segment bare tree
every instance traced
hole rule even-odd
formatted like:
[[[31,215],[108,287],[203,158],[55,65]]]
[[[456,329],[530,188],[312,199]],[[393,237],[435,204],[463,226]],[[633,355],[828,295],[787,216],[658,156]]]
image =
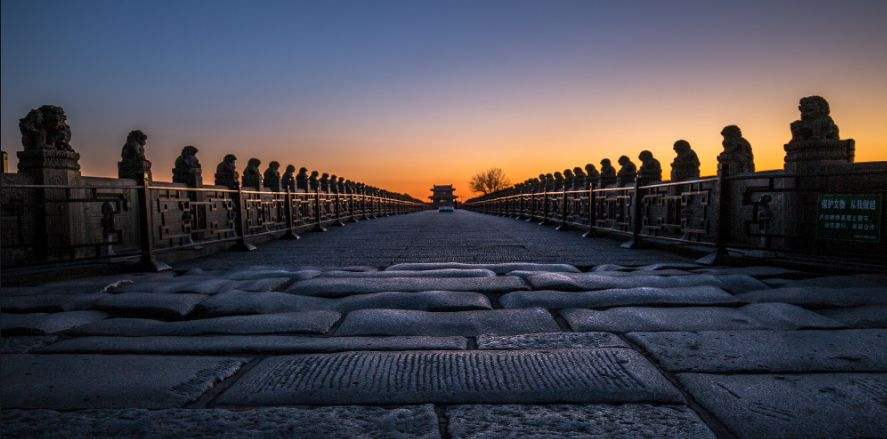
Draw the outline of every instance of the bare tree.
[[[472,191],[481,193],[485,195],[505,188],[511,185],[501,168],[491,168],[489,169],[478,173],[472,177],[469,183]]]

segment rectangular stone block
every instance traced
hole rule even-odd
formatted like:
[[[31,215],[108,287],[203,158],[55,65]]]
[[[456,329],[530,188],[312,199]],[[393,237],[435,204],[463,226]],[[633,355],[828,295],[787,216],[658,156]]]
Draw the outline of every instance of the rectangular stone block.
[[[37,335],[54,334],[104,319],[108,316],[104,313],[95,311],[69,311],[57,313],[0,314],[0,331],[5,335]]]
[[[597,404],[571,405],[525,405],[508,404],[504,405],[460,405],[447,407],[448,431],[453,438],[529,437],[564,438],[596,437],[609,438],[657,437],[662,438],[716,438],[704,422],[691,410],[684,406],[667,406],[647,404],[625,404],[619,405]]]
[[[877,305],[887,305],[887,288],[883,287],[845,287],[847,288],[802,286],[803,287],[786,287],[760,290],[736,295],[737,299],[750,303],[782,302],[811,308],[832,307],[853,307]]]
[[[355,311],[348,313],[336,332],[337,335],[417,335],[440,336],[475,336],[483,334],[504,335],[559,331],[557,324],[549,312],[543,309],[467,311],[453,312],[430,312],[410,310],[369,309]]]
[[[814,437],[840,438],[863,437],[882,437],[887,429],[887,407],[884,403],[884,396],[887,392],[887,374],[863,374],[859,373],[782,375],[757,374],[753,375],[717,375],[688,373],[679,375],[679,379],[699,403],[720,420],[735,436],[748,438],[791,437],[803,438]]]
[[[581,331],[634,332],[729,330],[825,328],[843,327],[840,323],[801,308],[790,305],[773,303],[750,305],[740,308],[710,307],[677,307],[666,308],[644,307],[628,307],[612,308],[600,311],[574,308],[562,311],[563,316],[574,330]]]
[[[301,355],[266,359],[248,372],[220,396],[218,404],[239,406],[321,404],[485,403],[617,402],[655,401],[660,402],[682,402],[682,396],[639,353],[625,349],[596,350],[484,351],[353,352],[334,354]]]
[[[340,318],[340,313],[329,311],[306,311],[306,312],[220,317],[196,320],[170,322],[146,319],[120,318],[110,319],[79,327],[71,331],[73,334],[111,336],[159,336],[170,335],[187,336],[217,334],[227,335],[248,334],[289,334],[293,333],[314,334],[325,334]]]
[[[267,335],[235,336],[191,336],[93,337],[81,337],[64,340],[45,347],[39,346],[35,348],[40,353],[87,353],[110,354],[130,353],[135,354],[210,354],[219,355],[242,354],[283,354],[369,350],[455,350],[467,348],[467,339],[463,337],[324,337]]]
[[[208,409],[176,409],[156,410],[134,409],[107,409],[67,412],[48,410],[5,410],[0,415],[5,433],[10,437],[42,437],[48,433],[61,432],[70,437],[182,437],[291,437],[322,438],[370,437],[377,438],[393,437],[407,439],[439,439],[437,418],[433,405],[386,407],[348,406],[298,408],[294,407],[259,408],[243,410]]]
[[[14,296],[0,296],[0,308],[6,313],[34,313],[43,312],[47,313],[88,310],[94,302],[110,295],[105,293],[92,293],[90,294],[45,294]]]
[[[669,288],[704,286],[711,286],[718,287],[735,294],[749,291],[760,290],[769,288],[766,284],[750,276],[738,275],[716,275],[700,274],[676,276],[632,275],[607,276],[596,273],[543,273],[528,277],[527,281],[534,290],[559,290],[576,291],[635,288],[640,287]]]
[[[484,264],[485,263],[472,264],[468,263],[446,262],[430,262],[428,263],[402,263],[389,266],[384,270],[429,270],[452,269],[483,269],[490,270],[498,274],[505,274],[512,271],[533,271],[556,272],[570,272],[577,273],[581,271],[574,266],[566,264],[549,264],[517,262]]]
[[[498,277],[451,278],[316,278],[297,282],[286,290],[290,293],[310,296],[329,297],[342,297],[351,295],[384,292],[393,292],[446,291],[468,291],[484,293],[501,293],[518,290],[527,290],[526,284],[519,278],[510,276],[500,276]]]
[[[365,278],[390,278],[397,277],[401,278],[416,277],[439,278],[481,277],[495,277],[496,273],[487,269],[433,269],[429,270],[390,270],[370,272],[359,272],[339,270],[326,271],[321,274],[321,277],[346,278],[360,277]]]
[[[887,328],[887,305],[876,305],[870,306],[817,310],[818,313],[853,328]]]
[[[611,307],[645,305],[649,306],[660,305],[723,305],[739,303],[732,295],[717,287],[709,286],[699,286],[695,287],[663,288],[642,287],[625,289],[614,289],[578,292],[568,292],[547,290],[539,291],[518,291],[505,294],[499,298],[499,303],[505,308],[520,308],[539,307],[552,309],[575,308],[607,308]]]
[[[629,333],[627,337],[643,347],[645,351],[654,356],[660,365],[670,371],[683,372],[827,372],[835,371],[854,372],[887,372],[887,330],[865,330],[752,331],[728,331]]]
[[[617,336],[613,334],[604,332],[586,332],[582,333],[568,332],[555,332],[551,333],[539,333],[508,336],[486,335],[477,336],[477,349],[586,349],[609,348],[630,348],[630,346]]]
[[[154,317],[172,319],[178,319],[186,316],[191,313],[197,304],[209,297],[207,295],[184,293],[143,293],[134,292],[110,295],[95,302],[92,308],[120,316],[133,317]]]
[[[483,294],[472,292],[445,291],[393,292],[373,293],[334,298],[312,297],[280,292],[266,292],[246,293],[238,291],[232,291],[210,297],[199,304],[197,308],[199,313],[212,316],[259,314],[316,310],[327,310],[345,312],[361,309],[383,308],[396,309],[410,309],[432,311],[453,311],[487,309],[492,308],[489,299]]]
[[[0,373],[0,396],[5,410],[13,408],[44,408],[65,409],[106,408],[166,408],[179,407],[196,399],[210,388],[214,383],[235,373],[246,360],[237,358],[193,357],[184,356],[74,355],[5,355]]]

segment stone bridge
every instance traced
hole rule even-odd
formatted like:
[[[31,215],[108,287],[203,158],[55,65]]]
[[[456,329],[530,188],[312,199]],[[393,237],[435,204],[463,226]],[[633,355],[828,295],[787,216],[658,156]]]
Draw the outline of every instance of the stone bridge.
[[[3,286],[0,290],[0,417],[4,437],[239,436],[474,438],[501,437],[881,437],[887,429],[887,276],[879,268],[884,244],[869,230],[817,229],[822,224],[881,224],[885,165],[852,163],[852,141],[809,136],[830,133],[822,100],[801,101],[808,114],[793,126],[785,172],[753,172],[746,162],[725,160],[717,177],[702,178],[687,165],[670,182],[658,182],[651,155],[639,171],[622,159],[624,171],[541,178],[473,201],[452,213],[429,211],[410,197],[356,183],[304,173],[278,178],[273,164],[260,176],[258,160],[250,160],[241,181],[230,156],[217,166],[215,185],[203,185],[195,147],[184,148],[170,184],[151,180],[142,132],[127,138],[118,179],[80,176],[63,113],[54,106],[24,120],[20,173],[3,175]],[[750,147],[732,137],[726,157],[749,159]],[[759,252],[752,263],[721,265],[743,251]],[[817,265],[764,263],[793,254]],[[111,267],[112,275],[85,276],[87,267]],[[865,219],[845,209],[878,211]],[[705,266],[692,259],[714,249]],[[77,279],[61,279],[65,270],[78,272]],[[826,163],[830,173],[809,172]],[[174,270],[157,271],[170,261]]]

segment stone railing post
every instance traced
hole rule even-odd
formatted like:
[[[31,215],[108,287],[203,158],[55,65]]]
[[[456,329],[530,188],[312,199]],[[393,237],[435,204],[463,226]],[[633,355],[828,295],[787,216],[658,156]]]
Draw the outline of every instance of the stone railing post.
[[[586,237],[592,237],[595,235],[596,215],[596,194],[594,190],[594,184],[590,183],[588,189],[588,205],[586,211],[588,218],[589,229],[581,236]]]
[[[321,232],[325,232],[328,230],[323,226],[322,209],[320,197],[320,192],[319,188],[314,191],[314,203],[315,219],[315,223],[313,231]]]
[[[548,218],[549,209],[548,194],[548,190],[543,188],[542,197],[542,204],[543,206],[541,218],[539,225],[546,225],[548,222],[547,218]]]
[[[287,187],[284,192],[285,206],[285,216],[288,228],[286,232],[283,236],[284,239],[300,239],[300,237],[295,230],[295,213],[293,209],[293,198],[289,187]]]
[[[170,266],[157,260],[154,255],[153,242],[153,203],[150,188],[150,175],[145,174],[139,182],[138,197],[140,210],[139,219],[139,230],[141,253],[138,265],[138,270],[158,272],[171,269]]]
[[[568,214],[567,211],[567,201],[568,197],[566,184],[562,192],[561,208],[559,224],[555,230],[564,230],[568,228],[567,219]]]
[[[715,208],[715,234],[714,251],[696,261],[698,263],[708,265],[718,265],[726,263],[729,258],[727,247],[728,236],[729,232],[729,197],[727,185],[727,180],[722,172],[718,176],[717,187],[718,193],[716,199],[717,205]]]
[[[341,227],[345,227],[345,223],[341,220],[342,216],[340,201],[340,195],[337,191],[333,195],[334,211],[335,219],[334,224]]]
[[[640,179],[635,177],[633,192],[631,199],[631,217],[632,239],[620,245],[621,247],[630,249],[639,248],[641,245],[641,231],[643,222],[641,206]]]
[[[235,224],[235,232],[237,236],[237,241],[233,249],[243,251],[252,251],[256,249],[256,247],[246,241],[246,218],[244,202],[244,196],[242,186],[238,185],[235,194],[234,202]]]

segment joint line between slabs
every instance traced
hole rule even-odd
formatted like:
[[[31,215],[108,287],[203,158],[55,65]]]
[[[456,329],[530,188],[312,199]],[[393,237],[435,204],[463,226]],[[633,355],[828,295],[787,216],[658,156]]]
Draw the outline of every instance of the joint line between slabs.
[[[697,414],[700,418],[718,438],[729,439],[734,439],[738,437],[726,427],[726,425],[696,401],[692,394],[683,387],[680,382],[673,374],[662,367],[653,356],[648,353],[643,347],[634,343],[622,333],[613,333],[630,347],[646,358],[654,368],[674,386],[682,395],[686,401],[686,405]]]
[[[267,357],[263,356],[253,357],[239,368],[235,373],[228,377],[221,380],[193,402],[185,405],[185,408],[212,408],[219,396],[232,386],[242,377]]]

